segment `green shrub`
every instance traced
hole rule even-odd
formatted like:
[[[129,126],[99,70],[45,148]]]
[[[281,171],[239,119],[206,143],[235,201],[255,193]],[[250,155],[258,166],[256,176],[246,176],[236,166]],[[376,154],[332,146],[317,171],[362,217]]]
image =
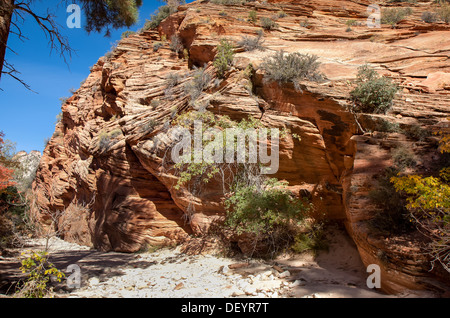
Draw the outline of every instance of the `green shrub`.
[[[410,8],[387,8],[382,10],[381,15],[381,23],[385,24],[389,24],[393,26],[394,26],[399,22],[404,19],[408,16],[412,14],[412,9]]]
[[[276,17],[279,18],[283,18],[287,17],[287,15],[283,10],[279,10],[281,11],[278,11]]]
[[[379,119],[381,120],[377,121],[375,129],[376,130],[380,132],[392,133],[401,131],[400,125],[397,123],[389,121],[384,119]]]
[[[56,119],[55,126],[57,126],[60,122],[61,124],[61,122],[63,118],[63,112],[61,112],[56,115]]]
[[[70,97],[69,97],[63,96],[65,97],[60,97],[59,100],[62,106],[63,105],[64,105]]]
[[[357,77],[357,87],[349,93],[355,103],[355,109],[360,112],[377,113],[386,113],[391,108],[394,97],[398,90],[398,87],[389,79],[382,76],[379,76],[377,72],[366,64],[360,67]]]
[[[164,90],[165,96],[169,96],[171,99],[173,92],[173,88],[179,84],[180,80],[180,76],[178,73],[174,72],[170,73],[166,76],[166,89]]]
[[[304,220],[309,211],[310,207],[309,203],[305,200],[294,197],[286,188],[286,184],[282,183],[275,179],[268,179],[260,186],[243,184],[239,183],[234,186],[230,195],[225,201],[225,207],[227,211],[225,226],[231,228],[238,234],[249,234],[254,237],[255,253],[257,253],[256,246],[262,243],[269,247],[263,254],[272,256],[291,245],[297,231],[295,225],[300,225]]]
[[[141,132],[144,133],[148,134],[152,132],[158,124],[158,123],[155,119],[151,118],[145,123],[145,124],[141,126]]]
[[[181,37],[177,34],[173,34],[170,40],[170,49],[177,54],[182,51],[184,47],[182,41]]]
[[[318,70],[320,64],[316,55],[302,54],[297,52],[293,53],[286,53],[282,50],[277,52],[260,65],[265,72],[265,78],[271,81],[275,81],[281,84],[290,82],[293,83],[297,90],[301,90],[298,83],[299,80],[319,81],[323,79],[323,75]]]
[[[260,19],[261,25],[261,27],[267,30],[271,30],[276,28],[277,26],[278,28],[278,24],[276,23],[271,19],[267,17],[263,17]]]
[[[233,45],[229,41],[225,39],[221,39],[220,42],[217,47],[217,53],[214,59],[213,64],[216,69],[217,74],[219,78],[221,78],[226,74],[224,73],[228,70],[232,63],[234,54],[233,49]]]
[[[427,130],[423,128],[419,125],[418,124],[414,124],[409,127],[405,129],[404,128],[404,133],[407,137],[417,141],[423,141],[432,134]]]
[[[437,14],[442,21],[446,23],[449,23],[450,21],[450,4],[441,3],[440,7],[437,10]]]
[[[325,236],[324,225],[321,223],[316,223],[308,227],[307,231],[303,231],[296,235],[294,239],[294,242],[291,246],[291,250],[296,253],[302,253],[310,251],[315,255],[322,250],[328,250],[329,246],[328,242]]]
[[[426,11],[428,12],[423,12],[421,16],[421,20],[427,23],[435,23],[438,19],[438,15],[436,13],[430,12]]]
[[[188,49],[184,48],[183,51],[183,57],[185,60],[189,60],[189,53]]]
[[[155,13],[151,15],[151,16],[150,20],[147,20],[143,28],[143,30],[156,29],[163,20],[167,18],[170,14],[174,12],[169,5],[165,5],[160,7],[159,7]]]
[[[416,166],[417,162],[415,156],[413,152],[407,148],[403,146],[400,146],[393,150],[392,155],[393,160],[395,165],[401,170],[402,170],[408,167],[411,168],[415,166]]]
[[[357,25],[357,20],[353,19],[350,19],[346,21],[346,26],[350,27],[353,26]]]
[[[157,52],[160,48],[164,46],[165,45],[161,42],[157,42],[153,43],[153,52]]]
[[[254,10],[252,10],[249,12],[248,21],[252,23],[256,23],[257,21],[257,12]]]
[[[207,73],[206,73],[204,68],[198,68],[194,71],[192,80],[188,81],[184,86],[184,90],[185,94],[189,96],[191,101],[192,102],[196,100],[207,86],[211,80],[211,76]]]
[[[127,38],[131,35],[133,35],[137,33],[134,31],[129,30],[124,32],[123,32],[121,36],[122,39]]]
[[[351,32],[352,30],[351,26],[355,26],[359,23],[354,19],[350,19],[346,21],[346,25],[347,27],[346,32]]]
[[[167,88],[172,88],[177,85],[179,84],[180,80],[180,74],[175,72],[170,72],[166,77],[166,84]]]
[[[247,1],[245,0],[211,0],[210,2],[214,4],[223,5],[241,5],[245,3]]]
[[[189,129],[193,129],[194,121],[201,121],[203,130],[206,132],[207,129],[217,129],[222,130],[233,127],[245,129],[252,128],[256,129],[262,124],[251,116],[249,119],[242,119],[239,123],[231,120],[228,116],[222,115],[217,116],[209,111],[205,110],[203,111],[191,111],[180,114],[174,119],[173,124]],[[204,160],[200,162],[192,162],[195,157],[192,157],[189,163],[186,163],[182,161],[176,164],[175,167],[178,171],[180,177],[176,186],[175,189],[185,185],[193,179],[200,181],[205,184],[211,179],[226,165],[232,166],[232,164],[227,164],[212,162]],[[225,148],[226,140],[226,135],[223,135],[223,140],[218,139],[213,141],[224,144],[220,144],[218,145]],[[223,185],[225,188],[229,188],[229,185]],[[205,139],[203,142],[207,142]],[[195,154],[191,153],[192,156]]]
[[[237,41],[237,45],[241,47],[246,51],[260,50],[264,50],[263,46],[262,45],[264,42],[263,36],[260,32],[257,36],[252,36],[254,37],[248,36],[241,36],[241,40]]]
[[[122,134],[122,131],[119,129],[114,129],[113,131],[109,132],[101,131],[99,135],[99,147],[101,151],[105,151],[109,149],[115,142],[112,140]]]
[[[300,22],[300,26],[304,28],[307,28],[310,24],[306,18],[301,21]]]

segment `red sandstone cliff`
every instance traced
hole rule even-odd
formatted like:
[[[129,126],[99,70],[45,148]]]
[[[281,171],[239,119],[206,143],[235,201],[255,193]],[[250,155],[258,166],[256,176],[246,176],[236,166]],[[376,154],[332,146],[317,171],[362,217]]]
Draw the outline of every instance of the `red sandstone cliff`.
[[[302,138],[300,142],[291,138],[282,141],[280,149],[280,168],[276,178],[287,180],[292,191],[308,190],[314,203],[331,220],[343,220],[366,265],[376,263],[382,266],[382,286],[386,292],[398,292],[406,288],[444,288],[429,278],[427,265],[412,237],[381,238],[370,231],[366,221],[373,216],[373,209],[366,195],[375,184],[374,177],[392,163],[391,149],[401,143],[420,155],[419,168],[425,171],[433,162],[433,136],[419,142],[399,133],[365,133],[358,127],[354,115],[348,112],[349,94],[359,66],[367,62],[402,86],[393,107],[386,115],[359,114],[359,121],[365,131],[374,131],[376,120],[387,119],[405,129],[418,126],[433,132],[448,128],[447,118],[450,114],[450,25],[441,22],[430,24],[420,21],[421,12],[427,11],[431,2],[408,4],[415,12],[395,28],[385,25],[380,28],[368,28],[366,24],[368,1],[292,1],[249,2],[240,6],[222,6],[202,1],[179,7],[179,11],[163,21],[157,30],[144,32],[122,39],[110,57],[101,57],[84,84],[62,107],[63,117],[43,154],[33,188],[36,198],[33,211],[45,222],[50,223],[49,212],[66,211],[58,222],[64,229],[64,239],[108,250],[131,252],[139,250],[143,244],[167,244],[181,241],[191,234],[203,234],[213,220],[223,213],[218,191],[212,187],[194,198],[183,189],[174,190],[175,177],[161,168],[162,154],[167,141],[167,126],[175,111],[180,112],[190,107],[182,84],[192,80],[191,66],[204,64],[212,79],[198,101],[210,101],[208,110],[238,119],[250,115],[260,118],[264,109],[263,123],[271,127],[287,128]],[[257,68],[267,56],[280,49],[290,52],[312,53],[320,56],[321,70],[328,80],[323,83],[303,82],[303,92],[296,91],[293,86],[263,82],[263,72]],[[249,10],[255,10],[259,17],[271,17],[282,9],[288,16],[277,19],[275,30],[264,31],[264,50],[247,52],[237,47],[233,66],[218,86],[212,62],[218,42],[223,37],[235,42],[243,35],[255,35],[261,26],[247,21]],[[189,55],[187,60],[171,51],[167,41],[155,52],[152,46],[164,38],[169,39],[175,33],[179,34]],[[166,94],[167,84],[166,75],[177,72],[182,80]],[[256,71],[250,80],[242,74],[251,62]],[[346,33],[347,19],[354,19],[359,23]],[[196,206],[194,215],[186,216],[188,203]],[[380,262],[380,251],[392,261]],[[108,138],[108,147],[101,147],[101,138]]]

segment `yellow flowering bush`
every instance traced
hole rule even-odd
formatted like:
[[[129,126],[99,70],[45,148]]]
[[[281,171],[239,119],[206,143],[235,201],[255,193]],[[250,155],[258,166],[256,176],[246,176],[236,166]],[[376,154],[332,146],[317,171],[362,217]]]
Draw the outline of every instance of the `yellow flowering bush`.
[[[392,177],[391,180],[397,192],[403,193],[407,195],[407,207],[410,212],[411,219],[417,224],[419,230],[427,236],[430,240],[427,251],[432,258],[432,266],[437,260],[445,269],[450,272],[450,167],[445,167],[440,170],[439,176],[433,176],[425,177],[417,175],[401,176]],[[441,140],[441,152],[450,152],[450,136],[446,135]]]
[[[22,273],[27,274],[27,279],[16,294],[18,297],[31,298],[42,298],[48,295],[52,290],[49,286],[49,282],[52,276],[60,283],[65,276],[65,274],[56,268],[52,263],[48,261],[48,253],[44,251],[37,252],[35,251],[31,251],[28,256],[26,252],[22,253],[25,258],[22,260],[20,269]]]

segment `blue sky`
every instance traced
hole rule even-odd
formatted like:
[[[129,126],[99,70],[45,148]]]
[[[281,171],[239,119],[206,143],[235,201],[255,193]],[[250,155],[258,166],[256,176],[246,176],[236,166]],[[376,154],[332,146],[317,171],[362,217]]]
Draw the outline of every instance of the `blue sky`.
[[[49,1],[35,1],[32,7],[34,11],[44,16],[48,9],[55,13],[55,19],[60,25],[61,32],[68,38],[70,45],[76,52],[66,64],[56,51],[51,52],[44,33],[30,17],[25,15],[25,20],[21,27],[23,34],[30,40],[20,41],[16,35],[10,35],[8,44],[17,54],[7,51],[6,60],[21,72],[20,76],[37,94],[26,89],[19,82],[4,74],[0,81],[0,110],[0,131],[5,132],[5,138],[15,142],[17,151],[24,150],[28,152],[32,150],[44,151],[44,139],[51,137],[55,128],[56,116],[61,110],[61,103],[59,98],[70,96],[69,89],[78,89],[82,81],[88,76],[90,67],[96,63],[99,58],[109,51],[113,43],[118,40],[126,28],[113,31],[110,38],[103,37],[104,34],[92,33],[88,35],[83,28],[84,18],[82,13],[82,20],[81,29],[69,29],[65,23],[70,14],[66,12],[66,6],[58,5],[61,0],[51,0]],[[139,30],[154,11],[164,3],[154,0],[144,0],[140,12],[140,18],[139,23],[129,29],[134,31]]]

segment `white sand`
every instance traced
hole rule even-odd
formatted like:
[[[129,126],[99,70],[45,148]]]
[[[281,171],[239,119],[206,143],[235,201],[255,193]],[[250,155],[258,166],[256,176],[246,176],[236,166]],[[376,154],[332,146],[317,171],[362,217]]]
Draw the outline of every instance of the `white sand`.
[[[321,298],[353,298],[362,297],[367,298],[390,297],[423,297],[423,294],[411,293],[401,295],[389,296],[366,286],[367,274],[354,244],[342,229],[332,227],[326,230],[330,246],[329,252],[322,252],[315,258],[310,254],[295,255],[280,257],[274,261],[249,260],[249,265],[236,269],[229,269],[228,265],[246,262],[247,260],[226,258],[210,255],[200,255],[190,256],[182,253],[177,249],[162,249],[153,253],[132,254],[104,253],[54,238],[50,242],[51,259],[62,271],[70,264],[77,264],[81,271],[81,287],[77,289],[64,288],[67,292],[59,291],[57,297],[76,297],[137,298],[141,297],[182,298],[186,297],[201,298],[253,297],[264,298],[290,297]],[[34,240],[34,244],[45,244],[42,240],[38,241]]]

